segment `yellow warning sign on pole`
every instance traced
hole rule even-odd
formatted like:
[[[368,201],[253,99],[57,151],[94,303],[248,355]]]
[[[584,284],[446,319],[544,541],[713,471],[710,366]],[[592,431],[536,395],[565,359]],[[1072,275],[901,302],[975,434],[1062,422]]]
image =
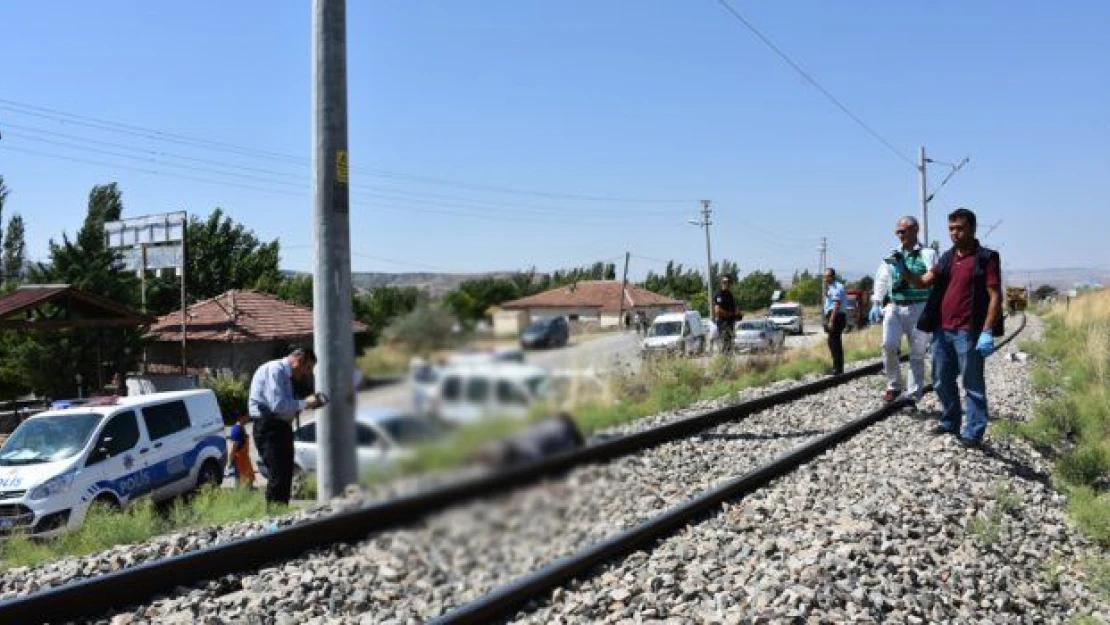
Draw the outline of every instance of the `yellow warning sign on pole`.
[[[336,181],[343,184],[349,184],[349,175],[348,152],[345,150],[337,150],[336,155]]]

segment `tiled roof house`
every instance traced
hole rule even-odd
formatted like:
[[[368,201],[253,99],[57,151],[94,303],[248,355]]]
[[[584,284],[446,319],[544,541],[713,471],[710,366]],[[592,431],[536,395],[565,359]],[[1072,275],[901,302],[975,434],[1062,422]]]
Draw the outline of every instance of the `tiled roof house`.
[[[187,365],[190,372],[221,371],[250,374],[259,364],[284,355],[297,346],[311,347],[313,342],[313,309],[287,302],[269,294],[248,290],[231,290],[216,297],[195,303],[186,309],[185,348]],[[148,342],[147,357],[148,367],[154,371],[165,370],[180,371],[181,358],[182,320],[180,311],[175,311],[157,319],[146,336]],[[367,331],[366,325],[356,321],[352,325],[352,331],[356,333]]]

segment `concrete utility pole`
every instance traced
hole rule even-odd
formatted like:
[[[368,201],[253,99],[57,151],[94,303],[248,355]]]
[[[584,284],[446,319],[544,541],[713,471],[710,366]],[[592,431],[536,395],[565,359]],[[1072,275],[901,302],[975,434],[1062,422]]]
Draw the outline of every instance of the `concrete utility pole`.
[[[820,248],[818,248],[819,254],[819,270],[818,277],[823,278],[827,265],[827,238],[822,236]]]
[[[920,196],[922,215],[922,231],[924,238],[924,245],[927,247],[931,245],[931,240],[929,236],[928,201],[926,166],[927,161],[925,151],[925,147],[921,145],[919,155],[918,169],[920,176]]]
[[[313,0],[314,94],[314,230],[315,266],[313,285],[315,349],[319,359],[316,370],[317,389],[328,393],[330,403],[318,410],[317,429],[320,446],[318,468],[318,501],[324,502],[342,493],[346,486],[358,482],[355,442],[353,371],[354,353],[352,326],[349,208],[349,172],[347,135],[346,0]]]
[[[630,252],[626,251],[626,255],[625,259],[620,296],[618,319],[618,328],[623,330],[624,314],[625,296],[627,284],[627,275],[630,256]]]
[[[710,237],[711,213],[710,200],[702,200],[702,218],[700,221],[690,220],[689,223],[705,228],[707,263],[707,305],[709,318],[713,318],[713,308],[714,300],[713,296],[712,263]]]
[[[920,175],[920,192],[922,216],[922,230],[925,246],[937,248],[929,238],[928,211],[928,206],[938,191],[957,173],[969,162],[969,157],[965,157],[959,164],[953,164],[926,158],[925,147],[921,145],[919,156],[918,170]],[[927,163],[937,163],[951,167],[948,174],[941,182],[931,195],[927,189],[927,174],[926,167]]]

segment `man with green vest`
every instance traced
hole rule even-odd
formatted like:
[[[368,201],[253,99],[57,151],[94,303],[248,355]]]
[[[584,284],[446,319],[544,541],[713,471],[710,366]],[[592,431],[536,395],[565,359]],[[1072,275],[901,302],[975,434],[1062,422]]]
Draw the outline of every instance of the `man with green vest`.
[[[917,329],[917,324],[931,292],[931,287],[915,287],[907,282],[900,268],[902,264],[918,276],[934,268],[937,262],[937,254],[932,248],[924,247],[918,240],[918,222],[913,216],[904,216],[897,222],[895,233],[901,243],[888,256],[876,272],[872,297],[872,308],[869,316],[872,323],[883,320],[883,339],[882,350],[887,386],[883,396],[884,401],[893,401],[901,395],[903,389],[899,353],[903,335],[908,340],[911,380],[906,394],[915,401],[921,398],[925,384],[925,369],[924,358],[930,335]]]

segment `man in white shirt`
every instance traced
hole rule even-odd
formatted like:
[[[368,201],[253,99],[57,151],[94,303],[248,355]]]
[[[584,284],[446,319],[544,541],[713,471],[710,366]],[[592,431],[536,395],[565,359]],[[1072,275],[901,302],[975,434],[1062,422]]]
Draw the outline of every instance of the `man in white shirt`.
[[[268,362],[260,366],[253,375],[249,391],[248,412],[254,424],[253,430],[256,449],[269,471],[266,489],[266,499],[268,503],[288,504],[291,497],[294,446],[292,422],[302,410],[318,408],[326,403],[326,396],[316,393],[303,400],[295,399],[293,389],[293,379],[305,379],[311,376],[317,360],[314,352],[310,349],[296,349],[286,357]]]
[[[905,336],[909,345],[911,380],[906,394],[915,401],[921,398],[925,382],[925,367],[924,358],[930,335],[917,329],[917,323],[931,292],[931,287],[915,288],[904,279],[898,268],[898,261],[902,260],[909,269],[920,275],[934,268],[937,262],[937,254],[932,248],[924,247],[918,240],[918,223],[915,217],[905,216],[898,220],[895,231],[901,245],[890,252],[875,274],[870,321],[875,324],[881,316],[883,324],[883,359],[887,385],[883,398],[887,403],[901,396],[903,388],[899,354],[902,337]]]

